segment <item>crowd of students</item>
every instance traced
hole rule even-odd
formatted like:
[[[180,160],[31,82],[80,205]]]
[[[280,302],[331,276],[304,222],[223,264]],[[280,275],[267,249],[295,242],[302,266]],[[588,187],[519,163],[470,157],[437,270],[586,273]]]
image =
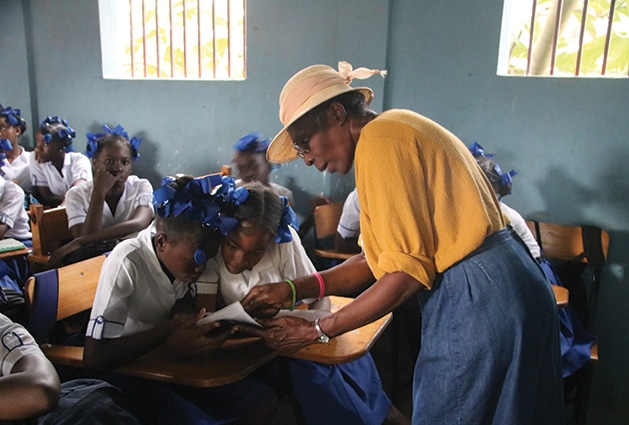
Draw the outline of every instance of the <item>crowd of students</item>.
[[[114,367],[131,361],[164,343],[175,352],[190,355],[217,349],[233,332],[229,330],[207,335],[218,324],[214,323],[198,328],[195,323],[206,312],[246,296],[248,288],[275,278],[290,279],[315,271],[299,239],[297,219],[290,205],[294,202],[291,191],[268,180],[272,168],[265,157],[269,141],[255,132],[245,136],[235,144],[234,162],[241,180],[185,177],[165,178],[162,186],[154,191],[149,182],[132,174],[132,164],[139,156],[140,139],[131,136],[119,125],[112,129],[103,124],[103,133],[87,133],[86,153],[73,152],[76,133],[62,117],[46,117],[39,126],[36,149],[29,153],[17,143],[27,126],[18,109],[1,108],[0,132],[3,156],[2,199],[13,206],[2,210],[0,229],[8,236],[27,242],[30,237],[24,197],[49,207],[65,206],[73,240],[52,253],[51,265],[58,266],[111,250],[102,271],[86,335],[84,362],[87,373],[112,382],[124,397],[124,406],[142,423],[220,424],[225,423],[267,423],[274,413],[278,395],[291,390],[307,424],[329,424],[340,418],[347,424],[409,423],[386,396],[371,355],[341,366],[294,360],[277,360],[260,372],[237,383],[209,389],[188,388],[113,374]],[[49,402],[40,411],[32,410],[25,417],[50,410],[62,396],[57,378],[47,364]],[[25,329],[15,323],[10,332],[24,333],[23,344],[40,359],[43,355]],[[330,309],[329,299],[306,300],[311,308]],[[10,368],[3,374],[9,376],[19,372]]]

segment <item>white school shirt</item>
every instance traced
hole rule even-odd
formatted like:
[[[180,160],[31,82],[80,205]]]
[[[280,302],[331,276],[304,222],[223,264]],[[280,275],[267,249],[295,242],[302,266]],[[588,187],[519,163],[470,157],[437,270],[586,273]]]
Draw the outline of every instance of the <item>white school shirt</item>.
[[[534,258],[538,259],[541,255],[541,250],[533,235],[522,216],[515,210],[506,205],[501,200],[500,206],[503,213],[508,216],[511,222],[510,224],[526,245]]]
[[[11,181],[6,181],[0,178],[0,223],[6,224],[9,228],[4,237],[22,240],[27,239],[31,239],[32,235],[30,231],[28,216],[24,207],[24,192],[18,185]]]
[[[30,191],[32,187],[31,178],[31,174],[29,169],[29,165],[32,156],[34,158],[31,152],[26,151],[23,147],[19,146],[21,153],[13,162],[9,163],[8,159],[5,159],[4,164],[5,164],[2,168],[5,180],[14,181],[25,191]]]
[[[337,232],[345,239],[358,237],[360,233],[360,206],[358,198],[357,190],[356,188],[348,195],[344,204],[342,213],[338,223]]]
[[[289,226],[293,238],[291,242],[277,244],[272,241],[261,260],[251,269],[237,275],[231,274],[227,269],[220,253],[213,259],[208,262],[207,269],[217,269],[220,276],[220,282],[219,286],[221,295],[226,304],[242,300],[255,285],[281,282],[285,279],[292,279],[312,274],[316,270],[307,255],[295,230]],[[309,304],[315,299],[303,300]]]
[[[33,186],[48,187],[53,195],[64,196],[67,192],[77,180],[83,180],[92,181],[92,174],[91,163],[89,159],[81,153],[73,152],[65,153],[64,162],[61,175],[51,162],[47,162],[41,164],[36,161],[31,161],[30,166],[31,177]]]
[[[103,210],[102,223],[102,227],[105,228],[130,220],[138,207],[143,206],[150,207],[153,211],[153,188],[148,180],[132,175],[126,180],[123,193],[117,205],[115,213],[112,213],[106,201]],[[90,181],[70,188],[66,194],[66,210],[68,217],[68,228],[85,222],[93,190],[94,181]],[[137,236],[138,232],[135,232],[124,237],[126,239]]]
[[[0,314],[0,376],[5,376],[10,375],[11,371],[16,363],[25,356],[31,354],[41,355],[45,357],[43,353],[31,335],[24,327],[14,322],[5,315]]]
[[[120,337],[151,329],[168,320],[171,311],[176,301],[184,296],[188,290],[188,283],[177,279],[172,283],[162,268],[154,250],[152,241],[155,233],[154,224],[140,232],[136,238],[125,240],[118,244],[106,259],[102,267],[86,335],[95,339],[107,339]]]

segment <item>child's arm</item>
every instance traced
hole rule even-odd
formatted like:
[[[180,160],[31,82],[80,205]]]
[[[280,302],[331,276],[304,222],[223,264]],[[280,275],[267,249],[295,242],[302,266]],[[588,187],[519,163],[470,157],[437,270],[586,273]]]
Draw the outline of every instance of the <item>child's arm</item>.
[[[20,359],[13,367],[10,374],[0,377],[0,420],[19,420],[41,415],[55,407],[58,401],[60,393],[60,385],[58,376],[53,366],[44,355],[36,354],[28,354]]]
[[[117,338],[105,339],[95,339],[90,337],[86,337],[83,357],[84,367],[89,373],[95,374],[115,369],[117,367],[130,362],[145,354],[155,348],[164,343],[170,334],[175,330],[178,325],[178,319],[173,319],[151,329],[134,334]]]
[[[46,206],[51,207],[56,207],[62,205],[64,199],[64,195],[54,195],[48,186],[34,186],[33,189],[35,196],[40,202]]]
[[[232,332],[222,332],[217,335],[207,336],[209,332],[220,326],[219,322],[213,322],[197,327],[195,323],[205,315],[205,310],[201,309],[197,314],[185,318],[174,318],[152,329],[119,338],[105,339],[98,340],[90,337],[86,337],[83,360],[85,369],[92,374],[108,371],[133,361],[150,351],[165,343],[170,351],[180,356],[189,356],[200,355],[214,350],[221,346],[226,339],[230,336]]]

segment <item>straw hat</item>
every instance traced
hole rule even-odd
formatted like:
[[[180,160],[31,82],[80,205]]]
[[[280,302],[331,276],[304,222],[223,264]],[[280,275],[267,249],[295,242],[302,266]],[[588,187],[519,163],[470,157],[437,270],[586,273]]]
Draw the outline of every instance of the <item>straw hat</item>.
[[[279,117],[284,127],[274,138],[267,151],[267,158],[270,162],[282,163],[298,159],[297,151],[293,148],[291,139],[286,130],[292,124],[298,119],[322,103],[343,93],[354,91],[360,91],[365,97],[366,105],[370,104],[373,98],[373,91],[367,87],[360,87],[354,88],[349,85],[353,78],[365,79],[375,74],[385,76],[387,71],[363,68],[353,69],[349,63],[340,61],[338,71],[327,65],[313,65],[298,72],[286,83],[280,95],[279,103],[280,107]]]

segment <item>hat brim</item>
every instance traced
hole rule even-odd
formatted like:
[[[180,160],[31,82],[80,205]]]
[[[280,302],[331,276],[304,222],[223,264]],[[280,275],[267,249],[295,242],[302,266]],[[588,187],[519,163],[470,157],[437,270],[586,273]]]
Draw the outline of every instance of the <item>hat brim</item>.
[[[287,132],[287,128],[304,115],[324,102],[337,96],[343,93],[337,91],[330,96],[323,97],[316,103],[294,115],[289,123],[287,123],[284,127],[273,139],[268,147],[266,156],[268,161],[275,163],[286,163],[298,159],[299,157],[296,150],[294,149],[292,140]],[[356,87],[345,92],[356,91],[360,91],[365,97],[366,105],[369,105],[373,99],[373,91],[367,87]]]

